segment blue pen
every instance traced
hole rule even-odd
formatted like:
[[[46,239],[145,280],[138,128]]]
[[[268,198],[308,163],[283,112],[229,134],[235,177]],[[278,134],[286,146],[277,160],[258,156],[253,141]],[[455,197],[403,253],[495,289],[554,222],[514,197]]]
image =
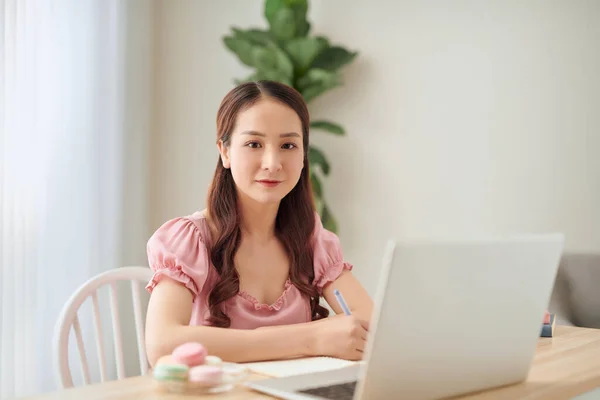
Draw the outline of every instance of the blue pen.
[[[351,315],[350,309],[348,307],[342,295],[339,291],[338,289],[334,289],[334,294],[336,297],[340,306],[343,310],[346,316],[347,314],[347,316]]]

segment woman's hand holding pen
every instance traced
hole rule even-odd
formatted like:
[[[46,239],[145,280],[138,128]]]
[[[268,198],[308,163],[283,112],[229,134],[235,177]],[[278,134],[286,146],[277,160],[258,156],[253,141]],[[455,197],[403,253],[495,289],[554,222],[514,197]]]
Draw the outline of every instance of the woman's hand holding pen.
[[[353,315],[349,306],[340,292],[336,287],[333,293],[343,314],[340,314],[320,320],[316,321],[313,339],[313,351],[315,356],[327,356],[351,360],[362,360],[367,340],[369,326],[369,321],[362,318],[357,315]]]
[[[369,322],[352,315],[344,315],[342,314],[320,320],[314,322],[313,351],[314,355],[319,356],[327,356],[351,360],[362,360],[368,333]]]

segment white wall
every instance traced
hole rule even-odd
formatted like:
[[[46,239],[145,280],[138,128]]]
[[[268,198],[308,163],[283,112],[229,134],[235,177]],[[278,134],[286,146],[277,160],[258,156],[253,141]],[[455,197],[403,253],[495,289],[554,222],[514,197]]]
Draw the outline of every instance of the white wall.
[[[121,224],[124,241],[121,254],[123,266],[147,265],[146,244],[151,230],[148,218],[150,211],[150,194],[148,166],[153,117],[152,109],[153,103],[154,5],[146,0],[129,0],[123,5],[127,17],[124,28],[124,47],[127,53],[125,73],[125,120],[127,135],[124,146],[125,164],[123,182],[123,216]],[[130,286],[124,282],[118,285],[123,346],[125,350],[125,370],[127,376],[134,376],[140,373],[139,360],[133,315],[133,306]],[[149,296],[145,290],[141,290],[142,303],[142,312],[144,316]],[[145,285],[140,282],[140,290]]]
[[[311,104],[312,118],[327,117],[344,125],[349,133],[344,139],[315,133],[311,139],[322,146],[330,158],[333,171],[324,188],[340,224],[340,235],[348,260],[356,264],[356,273],[370,292],[374,290],[384,243],[388,235],[407,236],[561,230],[567,234],[567,250],[600,251],[600,139],[600,45],[600,1],[555,1],[435,2],[416,1],[382,2],[312,0],[309,18],[315,31],[362,53],[355,63],[345,70],[346,85]],[[232,54],[226,51],[220,39],[233,26],[263,25],[262,1],[201,2],[180,0],[158,3],[156,21],[155,125],[151,163],[152,186],[151,229],[173,216],[186,214],[205,206],[205,196],[216,161],[215,118],[219,101],[232,86],[232,79],[247,73]]]

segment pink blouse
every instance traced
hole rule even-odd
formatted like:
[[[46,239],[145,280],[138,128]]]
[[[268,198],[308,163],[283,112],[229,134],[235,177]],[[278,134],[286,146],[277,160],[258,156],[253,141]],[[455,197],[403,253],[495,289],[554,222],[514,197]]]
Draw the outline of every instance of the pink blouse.
[[[150,268],[154,271],[154,275],[146,287],[147,292],[151,292],[162,277],[167,276],[186,286],[193,294],[193,309],[189,325],[205,325],[209,316],[208,303],[208,295],[219,279],[217,271],[209,259],[206,244],[210,236],[210,229],[202,212],[198,211],[189,216],[172,219],[163,224],[150,238],[147,245],[147,251]],[[287,279],[283,293],[273,304],[262,304],[250,294],[242,291],[224,303],[226,312],[231,320],[231,328],[252,329],[264,326],[293,324],[311,321],[310,305],[308,299]],[[320,294],[327,283],[335,280],[344,269],[351,270],[352,265],[344,261],[338,236],[323,227],[317,213],[314,235],[314,278],[313,282]]]

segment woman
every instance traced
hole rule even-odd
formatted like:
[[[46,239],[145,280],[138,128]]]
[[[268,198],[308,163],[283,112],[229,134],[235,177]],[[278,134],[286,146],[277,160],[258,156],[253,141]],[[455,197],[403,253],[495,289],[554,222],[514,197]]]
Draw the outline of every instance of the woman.
[[[151,236],[147,247],[149,264],[155,273],[146,289],[151,293],[146,322],[146,348],[151,365],[183,342],[194,341],[203,343],[210,353],[232,362],[241,362],[323,355],[355,360],[362,359],[372,308],[372,300],[351,272],[352,266],[344,261],[338,237],[323,228],[313,203],[308,169],[309,113],[301,95],[291,87],[273,81],[261,81],[242,84],[230,91],[222,101],[217,116],[217,145],[220,152],[205,210],[166,222]],[[342,292],[352,315],[345,315],[333,294],[334,288]],[[319,304],[321,295],[338,315],[328,318],[328,310]]]

